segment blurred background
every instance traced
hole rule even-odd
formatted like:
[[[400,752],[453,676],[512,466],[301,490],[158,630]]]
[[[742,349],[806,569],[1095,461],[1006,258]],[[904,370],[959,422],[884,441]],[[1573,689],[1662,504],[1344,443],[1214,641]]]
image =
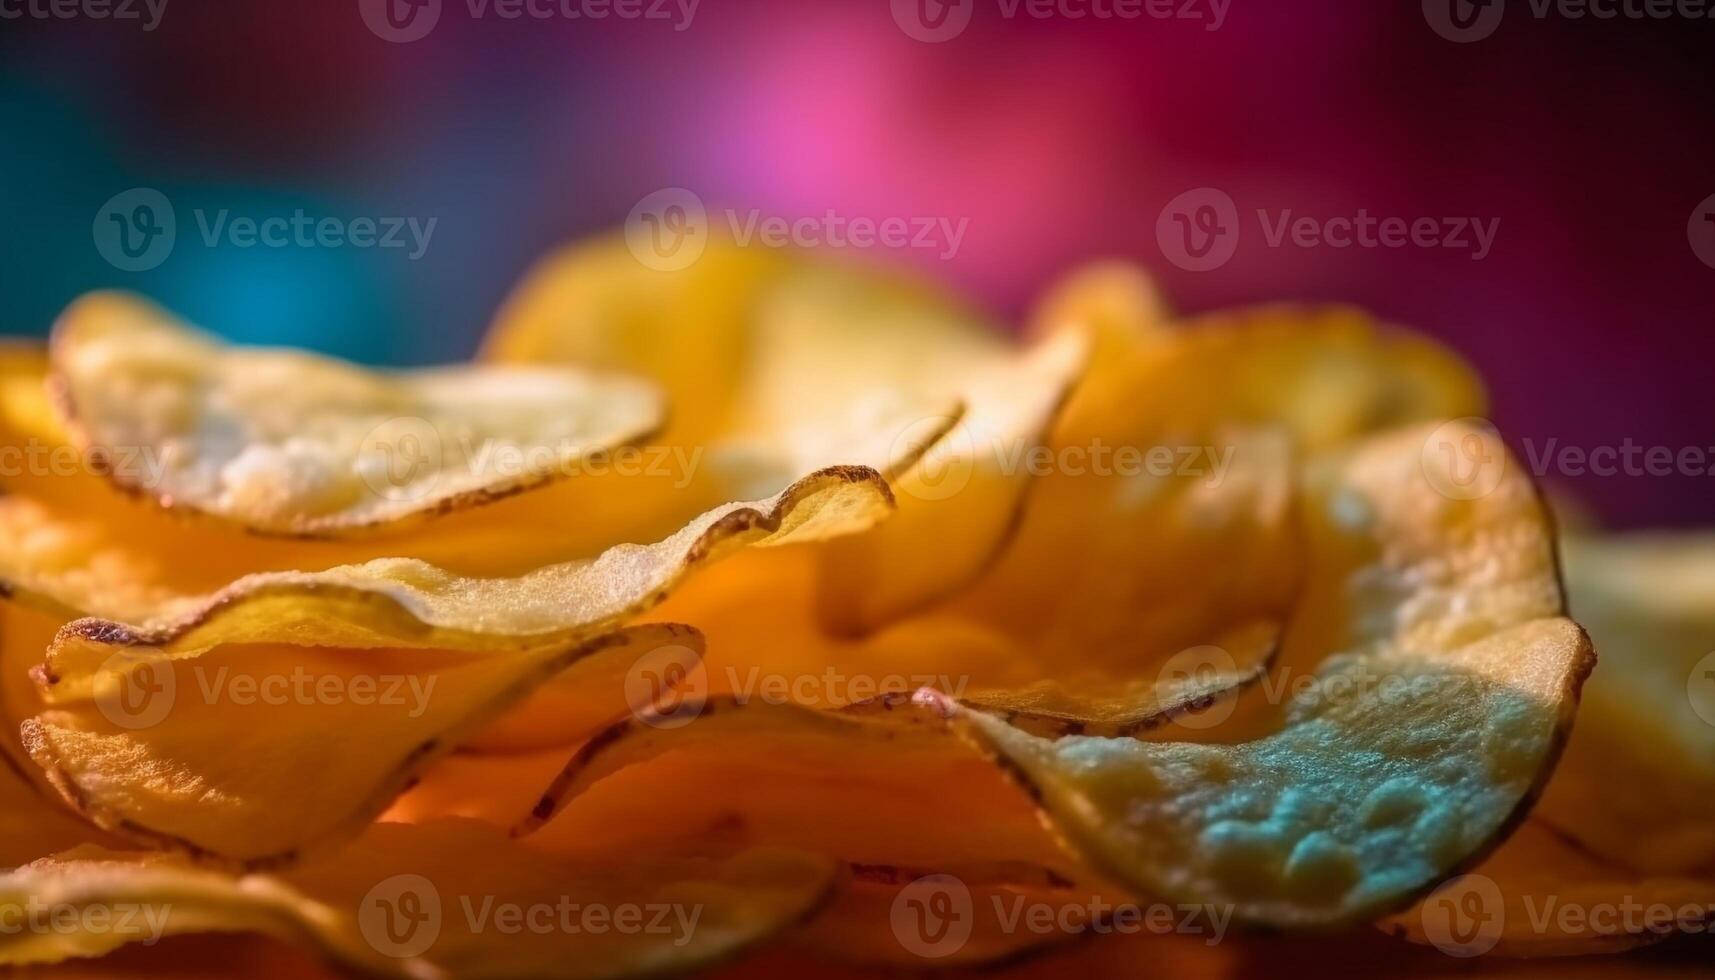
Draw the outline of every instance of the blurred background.
[[[954,284],[1014,321],[1046,283],[1088,257],[1123,256],[1145,263],[1184,312],[1271,300],[1346,300],[1444,339],[1488,377],[1501,430],[1536,447],[1697,449],[1707,460],[1669,473],[1553,474],[1617,526],[1715,524],[1715,316],[1715,23],[1692,0],[1668,18],[1639,16],[1640,0],[1595,0],[1606,19],[1549,1],[1396,0],[379,0],[0,0],[0,333],[40,335],[74,295],[105,285],[140,290],[203,326],[243,341],[298,344],[377,364],[415,364],[468,357],[496,306],[530,261],[561,241],[619,225],[644,197],[684,187],[720,216],[893,220],[933,229],[920,244],[876,248]],[[163,227],[138,223],[136,187],[158,192],[177,228],[169,254],[147,254]],[[301,216],[305,233],[278,247],[248,239],[243,221]],[[1423,228],[1403,242],[1364,220]]]

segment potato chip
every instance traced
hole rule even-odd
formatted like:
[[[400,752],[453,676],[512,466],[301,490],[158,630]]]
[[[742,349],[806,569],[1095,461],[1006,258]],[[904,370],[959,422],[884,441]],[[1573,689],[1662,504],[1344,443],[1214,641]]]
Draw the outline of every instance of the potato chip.
[[[270,591],[316,588],[349,593],[354,604],[392,605],[394,596],[416,593],[525,592],[502,580],[515,578],[541,589],[557,581],[573,580],[628,524],[592,525],[563,538],[554,529],[567,515],[547,516],[527,534],[519,527],[448,519],[445,533],[350,547],[317,542],[287,544],[224,534],[165,519],[132,501],[104,500],[88,518],[74,505],[34,496],[0,496],[0,580],[18,597],[70,615],[93,612],[139,633],[176,633],[192,629],[250,599],[265,600]],[[769,499],[729,504],[704,491],[687,495],[708,505],[663,530],[657,550],[664,554],[685,528],[773,515],[848,512],[849,520],[822,523],[829,533],[850,533],[883,516],[892,505],[883,477],[909,464],[942,430],[921,427],[900,437],[916,410],[906,410],[903,418],[871,417],[860,427],[828,434],[830,446],[800,448],[815,457],[801,459],[797,477]],[[507,628],[532,629],[524,619],[553,620],[553,610],[492,617],[517,605],[509,601],[490,606],[469,632],[503,634]],[[646,521],[649,530],[684,511],[685,502]],[[187,550],[207,559],[194,563],[170,562],[165,557]],[[540,491],[543,505],[568,503],[563,493]],[[936,403],[949,425],[958,418],[956,406]],[[859,464],[821,465],[843,455]],[[408,552],[414,559],[374,558]],[[776,461],[775,468],[784,473],[794,464]],[[608,486],[615,493],[629,488],[620,482]],[[483,511],[510,510],[503,502]]]
[[[183,325],[139,298],[98,292],[75,302],[57,321],[51,345],[54,379],[72,430],[115,483],[170,506],[210,514],[265,533],[314,535],[364,528],[473,505],[545,482],[659,430],[666,413],[661,393],[644,381],[562,368],[448,368],[386,376],[304,352],[234,348]]]
[[[390,646],[468,650],[521,650],[603,631],[655,605],[692,572],[745,547],[783,545],[857,531],[886,516],[892,505],[884,480],[874,471],[854,468],[817,471],[772,499],[724,505],[704,514],[668,538],[646,545],[620,545],[593,559],[548,566],[514,579],[485,579],[460,576],[415,559],[386,559],[314,573],[264,573],[244,578],[166,625],[141,629],[89,618],[64,628],[47,654],[47,670],[70,696],[83,696],[82,680],[118,648],[136,648],[136,659],[190,656],[223,644],[266,643],[365,648]]]
[[[549,677],[568,670],[586,683],[612,680],[615,661],[626,666],[665,648],[694,659],[701,640],[687,628],[653,625],[611,633],[575,646],[508,655],[477,655],[421,650],[367,650],[362,655],[276,645],[232,647],[189,661],[133,661],[121,654],[92,675],[87,697],[65,698],[46,684],[49,709],[24,724],[23,739],[33,758],[70,803],[100,826],[151,844],[182,849],[207,860],[256,869],[295,863],[306,847],[323,846],[358,832],[425,768]],[[583,717],[602,720],[628,710],[627,688],[604,683],[588,687]]]
[[[803,919],[822,902],[835,878],[830,861],[774,848],[729,853],[671,852],[622,859],[569,856],[505,839],[497,830],[477,822],[448,820],[418,825],[379,824],[336,856],[287,874],[234,876],[189,866],[176,857],[80,848],[0,876],[0,904],[44,910],[72,928],[25,928],[0,934],[0,963],[21,965],[100,955],[129,943],[151,943],[166,935],[245,931],[309,946],[355,972],[412,978],[471,977],[611,978],[685,971],[722,961]]]
[[[734,403],[742,396],[742,378],[754,347],[749,335],[759,289],[780,275],[788,254],[776,250],[724,247],[714,242],[695,263],[677,272],[654,271],[637,260],[618,236],[606,236],[563,248],[537,262],[507,298],[484,341],[482,360],[500,363],[570,363],[637,374],[655,381],[669,393],[672,437],[688,443],[704,443],[733,428]]]
[[[1448,883],[1416,910],[1390,923],[1400,934],[1458,955],[1551,956],[1612,952],[1664,939],[1678,931],[1706,931],[1715,921],[1715,780],[1710,773],[1715,727],[1700,714],[1706,679],[1698,672],[1715,640],[1715,564],[1709,558],[1710,543],[1704,535],[1641,534],[1603,538],[1577,534],[1564,542],[1569,599],[1602,651],[1602,664],[1585,688],[1577,726],[1528,826],[1471,873]]]
[[[93,842],[116,844],[117,840],[91,827],[58,801],[39,791],[30,778],[6,756],[0,756],[0,869],[9,870],[48,854]]]
[[[1069,330],[1048,338],[1026,353],[991,355],[964,369],[948,365],[947,376],[960,379],[965,416],[895,483],[899,509],[892,518],[867,532],[827,544],[818,573],[821,583],[818,605],[825,622],[840,632],[863,633],[927,604],[968,583],[992,563],[1014,528],[1032,475],[1025,457],[1041,447],[1084,362],[1088,343],[1080,333]]]
[[[1306,480],[1305,529],[1310,544],[1309,575],[1285,641],[1283,668],[1314,669],[1314,684],[1285,705],[1272,733],[1228,745],[1084,738],[1039,739],[979,713],[968,713],[968,731],[1028,787],[1073,846],[1100,869],[1148,895],[1233,906],[1239,920],[1307,928],[1357,921],[1400,907],[1496,841],[1534,800],[1560,749],[1593,654],[1579,627],[1564,618],[1547,516],[1515,464],[1485,496],[1452,495],[1448,460],[1426,449],[1441,430],[1410,429],[1367,441],[1315,468]],[[1487,430],[1467,428],[1453,434],[1475,436],[1486,460],[1505,461],[1505,447]]]
[[[962,585],[987,565],[1011,528],[1029,476],[1017,458],[1039,442],[1083,364],[1084,340],[1071,330],[1023,353],[1002,342],[1000,333],[949,297],[900,275],[875,272],[854,261],[754,248],[717,240],[687,269],[667,273],[644,267],[619,240],[575,248],[548,260],[520,286],[491,331],[487,353],[500,361],[565,360],[613,367],[659,380],[675,402],[698,406],[667,438],[709,437],[708,416],[718,416],[728,445],[710,453],[714,465],[743,465],[748,444],[788,443],[830,427],[814,406],[864,405],[889,390],[957,394],[965,404],[964,417],[920,464],[894,475],[901,508],[891,520],[858,538],[832,546],[819,574],[827,580],[820,601],[828,621],[846,632],[867,630]],[[913,421],[917,430],[944,428],[946,420],[927,414]],[[931,532],[939,544],[926,552],[918,542]],[[726,382],[711,391],[710,375]]]
[[[969,705],[984,705],[1044,734],[1086,733],[1142,736],[1177,718],[1215,707],[1258,679],[1277,650],[1282,618],[1259,618],[1222,624],[1206,621],[1225,610],[1213,601],[1189,617],[1172,595],[1163,594],[1164,610],[1143,603],[1130,610],[1140,638],[1107,646],[1049,645],[1032,633],[1006,631],[952,603],[929,613],[911,616],[862,637],[827,632],[814,612],[815,572],[823,558],[825,543],[810,549],[771,549],[737,556],[727,574],[694,579],[648,616],[695,623],[710,639],[710,653],[701,682],[708,692],[830,709],[927,686]],[[1185,632],[1222,629],[1183,649],[1142,634],[1150,624],[1170,621]],[[1221,546],[1225,532],[1211,529],[1206,547]]]
[[[1171,339],[1167,302],[1149,275],[1142,267],[1120,259],[1092,262],[1076,269],[1051,286],[1033,310],[1030,319],[1030,331],[1040,336],[1067,329],[1084,331],[1094,343],[1093,361],[1107,364],[1131,356],[1139,346]]]
[[[1457,359],[1429,342],[1376,326],[1354,310],[1267,308],[1208,316],[1166,329],[1149,325],[1158,305],[1144,282],[1113,267],[1099,267],[1074,278],[1043,314],[1061,319],[1079,315],[1098,340],[1098,353],[1052,433],[1047,467],[1032,485],[1020,528],[996,566],[953,604],[960,613],[1032,641],[1055,660],[1126,657],[1151,679],[1168,655],[1206,643],[1245,621],[1281,619],[1297,597],[1302,559],[1292,520],[1294,472],[1305,456],[1396,425],[1479,413],[1481,390]]]
[[[1568,751],[1538,809],[1541,819],[1609,859],[1632,868],[1639,876],[1699,873],[1715,879],[1715,536],[1655,533],[1606,537],[1574,536],[1564,542],[1567,585],[1574,614],[1588,628],[1602,655],[1602,666],[1588,686]]]
[[[647,852],[665,841],[719,827],[743,844],[780,846],[830,855],[855,865],[950,869],[984,867],[1034,868],[1058,880],[1075,880],[1082,874],[1045,831],[1028,801],[982,758],[945,733],[939,714],[909,710],[874,718],[802,709],[792,705],[711,700],[712,709],[681,727],[662,728],[642,722],[591,741],[532,812],[516,812],[517,833],[571,847],[578,840],[602,839],[612,846]],[[662,797],[681,801],[671,808],[639,805]],[[957,811],[978,819],[948,822],[943,815]],[[475,772],[459,779],[444,772],[433,781],[461,783]]]
[[[1117,681],[1107,673],[1076,673],[1010,688],[982,688],[962,694],[959,702],[1018,728],[1043,736],[1083,735],[1116,738],[1135,737],[1212,708],[1216,703],[1233,698],[1264,677],[1277,649],[1281,630],[1277,622],[1261,621],[1241,625],[1210,643],[1182,650],[1165,659],[1157,673]]]

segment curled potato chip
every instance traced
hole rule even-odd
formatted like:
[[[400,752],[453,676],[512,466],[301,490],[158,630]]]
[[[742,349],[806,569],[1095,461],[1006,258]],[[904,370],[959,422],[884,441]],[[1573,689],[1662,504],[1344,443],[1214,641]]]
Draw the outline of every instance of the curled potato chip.
[[[596,835],[622,838],[640,848],[714,824],[733,825],[746,841],[827,853],[854,864],[917,867],[1001,865],[1039,867],[1069,879],[1078,872],[1044,832],[1029,802],[983,759],[948,734],[944,711],[888,700],[839,711],[819,711],[792,704],[719,698],[685,700],[618,722],[589,740],[527,811],[513,814],[514,834],[571,841]],[[638,803],[659,793],[672,793],[683,802],[671,808],[639,808]],[[975,822],[937,820],[951,807],[983,815]]]
[[[668,433],[668,439],[703,437],[717,428],[731,444],[710,454],[717,465],[743,466],[748,444],[790,443],[830,427],[817,406],[863,405],[890,391],[955,393],[965,405],[964,415],[926,459],[893,475],[902,507],[891,520],[853,541],[831,546],[819,574],[826,582],[819,600],[828,622],[845,631],[865,631],[962,585],[989,563],[1011,529],[1029,476],[1017,457],[1038,443],[1083,364],[1084,340],[1072,330],[1021,353],[1002,341],[1000,333],[950,297],[901,275],[880,273],[853,261],[713,241],[690,267],[670,272],[646,268],[618,239],[572,248],[542,263],[515,292],[491,331],[486,353],[499,361],[567,360],[622,369],[660,381],[675,403],[697,406]],[[916,430],[946,430],[950,421],[927,413],[912,421]],[[925,552],[918,542],[932,532],[938,546]]]
[[[1644,876],[1591,854],[1535,816],[1475,870],[1444,882],[1416,908],[1382,923],[1384,929],[1416,943],[1433,946],[1452,956],[1466,958],[1490,954],[1508,957],[1539,957],[1614,953],[1658,942],[1684,931],[1701,932],[1715,924],[1715,878],[1664,875]]]
[[[482,360],[503,363],[573,363],[638,374],[658,382],[668,393],[672,409],[671,434],[687,442],[705,442],[733,428],[734,402],[742,395],[741,379],[754,347],[749,334],[759,289],[782,273],[787,253],[768,249],[741,249],[712,242],[697,262],[680,271],[657,271],[640,263],[617,235],[568,246],[540,260],[511,292],[484,340]]]
[[[254,530],[278,534],[320,534],[369,527],[475,504],[547,482],[615,448],[641,440],[660,428],[666,412],[660,392],[644,381],[562,368],[477,367],[428,370],[388,376],[308,353],[231,347],[176,322],[156,307],[120,293],[96,293],[77,301],[57,321],[51,346],[54,379],[72,429],[112,481],[162,503],[218,516]]]
[[[973,711],[966,730],[1027,786],[1074,848],[1105,872],[1149,895],[1232,906],[1239,920],[1311,928],[1361,920],[1398,908],[1494,844],[1533,802],[1558,754],[1593,654],[1579,627],[1564,618],[1547,516],[1515,464],[1482,496],[1448,495],[1450,461],[1426,450],[1432,430],[1408,429],[1365,442],[1312,468],[1306,480],[1305,529],[1309,542],[1308,576],[1286,637],[1281,667],[1314,670],[1312,686],[1288,703],[1263,736],[1226,745],[1070,737],[1048,742]],[[1490,431],[1470,428],[1489,460],[1503,461],[1506,449]]]
[[[1377,326],[1356,310],[1270,307],[1206,316],[1165,329],[1148,325],[1159,306],[1143,283],[1110,266],[1076,275],[1044,313],[1059,323],[1077,316],[1098,339],[1096,355],[1051,434],[1047,471],[1033,483],[1020,528],[997,566],[960,601],[966,612],[1005,625],[1009,632],[1039,635],[1056,650],[1138,646],[1175,650],[1204,641],[1233,622],[1267,616],[1291,604],[1296,589],[1297,545],[1291,536],[1292,474],[1302,457],[1394,426],[1481,413],[1481,387],[1456,357],[1423,339]],[[1223,597],[1202,623],[1186,611],[1177,623],[1165,617],[1176,608],[1201,609]],[[1139,623],[1138,607],[1155,607],[1154,619]],[[1170,595],[1196,596],[1196,602],[1170,603]],[[1058,584],[1051,597],[1041,594],[1045,580]]]
[[[1124,260],[1103,260],[1081,266],[1050,287],[1031,315],[1031,330],[1040,335],[1068,329],[1084,331],[1094,345],[1093,359],[1099,364],[1130,357],[1137,347],[1169,339],[1170,332],[1168,304],[1145,269]]]
[[[874,473],[839,473],[812,480],[764,506],[723,508],[657,545],[616,549],[591,563],[546,569],[523,582],[470,582],[423,573],[421,564],[399,560],[349,587],[330,576],[290,579],[271,589],[247,586],[207,617],[152,635],[97,621],[80,621],[62,629],[38,674],[49,709],[26,726],[30,753],[72,802],[107,827],[248,866],[291,861],[300,847],[339,836],[380,810],[430,758],[478,732],[475,726],[524,698],[581,655],[613,644],[617,625],[653,605],[696,568],[747,546],[777,546],[838,532],[886,513],[886,487]],[[445,675],[441,695],[423,704],[395,701],[385,713],[388,738],[365,741],[374,752],[350,752],[327,735],[376,718],[375,705],[294,696],[271,705],[209,694],[208,684],[228,667],[237,676],[270,679],[297,677],[311,661],[339,692],[353,688],[359,677]],[[489,736],[525,745],[581,736],[576,726],[619,713],[627,689],[611,682],[619,668],[611,663],[577,684],[589,692],[580,709],[554,718],[551,730]],[[160,713],[145,692],[161,690],[171,678],[176,695]],[[259,766],[233,749],[250,744],[281,764]],[[311,778],[328,796],[305,799],[301,783]],[[376,587],[381,579],[398,585],[395,595]],[[672,627],[639,627],[642,638]]]
[[[1403,936],[1457,955],[1552,956],[1613,952],[1658,941],[1680,931],[1704,932],[1715,920],[1715,783],[1710,774],[1715,725],[1700,714],[1715,683],[1700,674],[1715,636],[1715,570],[1706,536],[1649,534],[1604,538],[1576,535],[1563,543],[1571,605],[1602,650],[1604,662],[1585,687],[1578,721],[1563,757],[1527,827],[1471,873],[1448,882],[1417,909],[1388,924]]]
[[[1606,858],[1634,869],[1639,876],[1699,873],[1715,878],[1715,539],[1707,534],[1670,535],[1658,533],[1606,537],[1572,536],[1563,545],[1568,586],[1573,612],[1588,629],[1602,654],[1602,666],[1585,690],[1578,725],[1538,811],[1542,819]]]
[[[1082,334],[1068,330],[1049,337],[1025,354],[992,355],[969,367],[946,366],[950,377],[960,378],[965,416],[895,483],[900,507],[892,518],[867,532],[828,544],[818,574],[822,582],[817,602],[825,621],[836,630],[861,633],[920,607],[965,584],[990,565],[1014,528],[1032,475],[1024,457],[1039,448],[1085,362],[1088,345]]]
[[[282,875],[231,875],[186,865],[180,858],[82,847],[0,875],[0,904],[48,910],[71,928],[21,929],[0,934],[0,964],[23,965],[100,955],[130,943],[151,943],[163,936],[236,931],[259,933],[314,948],[333,961],[364,974],[415,978],[472,977],[614,978],[685,971],[719,962],[803,920],[826,898],[836,870],[827,860],[775,848],[706,853],[700,848],[617,859],[564,853],[506,840],[497,830],[475,821],[447,820],[415,825],[380,824],[332,858]]]
[[[121,653],[88,678],[92,689],[85,696],[61,697],[51,678],[45,686],[50,708],[24,724],[22,736],[31,755],[70,803],[103,828],[155,845],[179,848],[208,861],[257,868],[294,864],[306,848],[324,846],[357,833],[435,760],[547,679],[565,670],[588,684],[585,719],[609,718],[629,707],[625,685],[608,685],[617,668],[667,647],[693,658],[701,640],[688,628],[652,625],[609,633],[569,648],[548,648],[512,655],[474,655],[422,650],[331,651],[278,645],[233,647],[191,660],[133,660]]]
[[[468,650],[521,650],[603,631],[655,605],[695,570],[748,546],[776,546],[853,532],[885,517],[892,504],[885,482],[875,471],[852,468],[815,472],[772,499],[724,505],[705,513],[668,538],[646,545],[618,545],[593,559],[548,566],[512,579],[467,578],[415,559],[383,559],[321,572],[263,573],[240,580],[174,621],[149,629],[87,618],[67,625],[47,652],[47,672],[70,694],[83,694],[82,680],[118,648],[137,648],[137,659],[189,656],[225,644],[268,643],[360,648],[392,646]]]
[[[148,629],[199,617],[212,602],[232,600],[231,582],[262,572],[323,571],[407,554],[461,579],[508,579],[571,560],[588,559],[622,541],[657,541],[731,501],[773,497],[819,469],[870,467],[886,478],[904,471],[944,428],[919,424],[927,417],[954,424],[960,412],[956,400],[927,392],[920,400],[897,391],[859,406],[822,406],[815,423],[767,438],[754,433],[713,444],[620,447],[606,463],[587,462],[588,473],[438,518],[431,534],[415,525],[341,539],[274,539],[238,533],[218,522],[186,522],[118,491],[96,473],[90,453],[71,445],[43,389],[41,357],[26,350],[0,361],[0,451],[21,455],[27,465],[8,469],[0,487],[0,581],[19,597],[70,615],[91,615]],[[197,553],[198,562],[170,561],[169,555]]]
[[[30,776],[8,756],[0,756],[0,869],[9,870],[51,853],[90,843],[117,844],[117,840],[91,827],[58,801],[39,790]]]
[[[928,687],[969,705],[986,706],[1044,734],[1084,733],[1140,736],[1225,702],[1259,679],[1278,649],[1280,618],[1212,624],[1205,615],[1182,617],[1172,596],[1163,596],[1170,609],[1139,606],[1131,612],[1140,627],[1169,618],[1185,632],[1202,627],[1226,630],[1185,648],[1164,647],[1158,636],[1106,647],[1048,646],[1029,633],[1010,633],[954,607],[909,617],[861,637],[825,631],[814,611],[815,573],[826,544],[810,549],[775,549],[736,556],[728,574],[696,578],[648,615],[666,620],[693,622],[710,638],[710,652],[698,691],[829,709]],[[1222,613],[1224,608],[1211,601],[1201,612]],[[1225,538],[1214,534],[1207,542],[1212,548]]]
[[[1121,738],[1134,737],[1208,709],[1220,701],[1234,697],[1264,677],[1278,647],[1280,628],[1277,622],[1261,621],[1239,626],[1213,642],[1183,650],[1166,659],[1155,676],[1138,676],[1117,684],[1103,674],[1086,673],[1047,679],[1018,687],[981,689],[961,695],[960,703],[1001,719],[1014,727],[1045,736],[1082,735]]]
[[[304,845],[338,837],[377,813],[432,756],[477,733],[476,726],[532,692],[568,663],[553,644],[587,650],[610,643],[617,625],[655,604],[694,570],[746,546],[779,546],[835,534],[886,515],[890,499],[880,474],[839,471],[812,477],[770,501],[713,510],[667,541],[615,549],[592,562],[546,568],[522,580],[464,580],[405,559],[264,582],[244,582],[204,615],[152,634],[94,620],[77,621],[60,632],[39,674],[50,709],[26,727],[31,754],[69,799],[103,825],[220,860],[251,865],[290,862]],[[237,675],[295,679],[314,660],[342,691],[373,675],[448,675],[432,708],[412,714],[409,704],[390,704],[389,737],[372,753],[353,753],[325,735],[368,716],[361,705],[299,698],[268,706],[209,695],[204,682],[229,665]],[[590,695],[579,711],[563,713],[552,732],[510,738],[577,738],[581,725],[621,712],[625,685],[612,685],[611,665],[581,683]],[[154,711],[144,692],[164,687],[168,675],[185,694],[150,724],[130,728],[136,714]],[[232,748],[251,741],[254,752],[280,757],[279,765],[258,765]],[[311,778],[327,795],[305,799],[301,783]],[[196,676],[197,684],[177,684],[179,673]],[[272,715],[268,724],[256,726],[257,711]]]

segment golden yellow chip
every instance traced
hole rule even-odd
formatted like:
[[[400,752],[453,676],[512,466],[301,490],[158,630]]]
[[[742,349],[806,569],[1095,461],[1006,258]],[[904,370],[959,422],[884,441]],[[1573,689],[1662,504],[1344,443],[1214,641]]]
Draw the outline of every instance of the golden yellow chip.
[[[176,322],[161,309],[121,293],[95,293],[75,302],[57,321],[51,345],[54,380],[72,431],[110,480],[170,507],[211,514],[264,533],[315,535],[381,525],[480,503],[560,478],[660,429],[667,411],[661,393],[645,381],[564,368],[464,367],[384,375],[302,352],[231,347]]]
[[[424,650],[341,651],[274,645],[232,647],[190,660],[137,660],[120,651],[89,677],[87,695],[66,697],[46,683],[47,710],[23,724],[24,745],[67,800],[99,826],[154,846],[179,848],[207,860],[248,868],[283,866],[298,862],[306,848],[325,847],[360,831],[428,766],[546,680],[564,671],[587,686],[579,715],[592,727],[628,709],[628,686],[610,682],[641,658],[667,651],[689,661],[697,657],[701,639],[688,629],[653,625],[611,633],[569,648],[545,648],[517,654],[474,655]]]
[[[721,439],[710,451],[710,464],[738,472],[756,455],[749,446],[792,445],[835,427],[827,413],[859,406],[882,412],[902,397],[918,404],[927,392],[964,402],[960,424],[929,412],[907,420],[900,439],[952,429],[920,463],[891,473],[901,508],[891,521],[858,538],[832,547],[818,574],[825,580],[819,601],[826,620],[842,631],[866,631],[962,586],[988,564],[1012,527],[1030,475],[1020,457],[1037,446],[1083,365],[1086,341],[1072,330],[1021,353],[958,301],[900,275],[870,270],[859,263],[737,245],[718,239],[690,267],[670,273],[646,268],[617,240],[576,247],[542,263],[517,290],[490,333],[488,355],[502,361],[568,361],[616,368],[658,380],[678,407],[668,439]],[[935,548],[920,546],[932,534]]]

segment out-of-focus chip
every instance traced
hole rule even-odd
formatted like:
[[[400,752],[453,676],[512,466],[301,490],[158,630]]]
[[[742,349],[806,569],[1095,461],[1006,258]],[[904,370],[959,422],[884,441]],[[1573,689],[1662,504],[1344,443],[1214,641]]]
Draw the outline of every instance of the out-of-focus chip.
[[[1643,875],[1701,873],[1715,878],[1715,535],[1642,534],[1610,537],[1570,537],[1563,547],[1572,612],[1589,630],[1603,661],[1586,690],[1578,721],[1564,759],[1539,808],[1541,818],[1603,856]]]
[[[42,793],[8,757],[0,757],[0,869],[9,870],[55,852],[91,843],[118,846],[117,840],[91,827],[58,801]]]
[[[46,858],[0,877],[0,903],[57,911],[59,928],[8,930],[0,936],[0,964],[25,965],[99,955],[131,943],[151,943],[163,936],[236,931],[260,933],[309,947],[359,973],[422,979],[459,977],[614,978],[682,972],[724,960],[802,920],[824,900],[834,880],[835,865],[815,856],[776,849],[704,853],[702,848],[605,858],[560,853],[506,839],[497,829],[474,821],[449,820],[418,825],[382,824],[328,859],[285,874],[235,876],[193,867],[173,856],[83,848]]]
[[[54,377],[71,428],[112,481],[167,505],[210,514],[268,534],[323,534],[373,526],[476,504],[557,478],[659,430],[667,411],[660,392],[646,381],[561,367],[463,367],[385,375],[303,352],[232,347],[180,324],[149,303],[118,293],[96,293],[73,303],[56,324],[51,348]]]
[[[1706,931],[1715,920],[1715,700],[1715,653],[1715,564],[1708,535],[1643,534],[1613,537],[1574,536],[1563,543],[1571,606],[1598,645],[1603,661],[1585,688],[1578,720],[1562,761],[1525,829],[1470,874],[1448,882],[1417,909],[1390,922],[1389,927],[1416,942],[1433,944],[1454,955],[1553,956],[1612,952],[1661,940],[1679,931]]]

